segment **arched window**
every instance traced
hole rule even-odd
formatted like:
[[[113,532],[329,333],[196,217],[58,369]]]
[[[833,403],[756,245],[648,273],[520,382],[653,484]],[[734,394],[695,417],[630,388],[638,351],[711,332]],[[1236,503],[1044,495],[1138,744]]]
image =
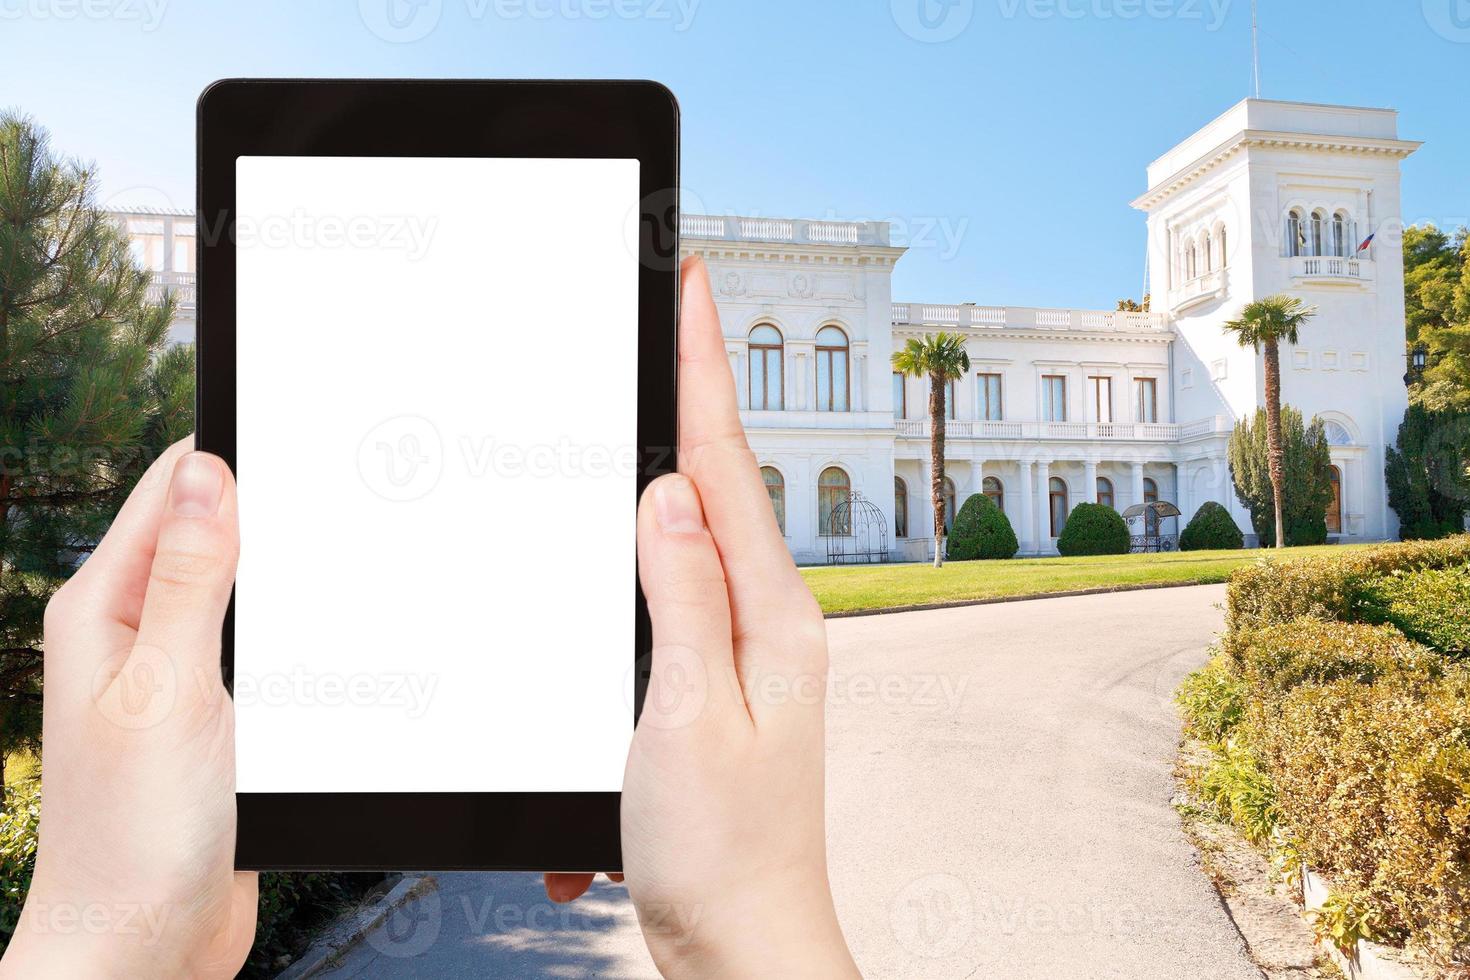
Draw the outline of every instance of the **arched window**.
[[[1332,218],[1332,254],[1341,257],[1348,257],[1348,221],[1346,215],[1342,212],[1337,212]]]
[[[1349,446],[1354,444],[1353,437],[1347,428],[1341,423],[1334,420],[1325,420],[1324,425],[1324,435],[1329,445],[1340,446]]]
[[[1190,242],[1185,251],[1185,277],[1187,281],[1197,278],[1197,249],[1194,243]]]
[[[782,410],[784,402],[784,384],[783,337],[777,328],[769,324],[762,324],[754,328],[749,335],[749,406],[751,410],[764,411]]]
[[[785,493],[784,480],[780,472],[772,467],[761,467],[761,475],[771,501],[778,525],[783,535],[786,531],[785,510]]]
[[[947,533],[952,530],[954,518],[957,512],[956,501],[956,487],[950,478],[945,477],[942,490],[944,511],[944,526]]]
[[[1109,479],[1102,477],[1098,477],[1096,482],[1097,502],[1110,508],[1116,509],[1113,484]]]
[[[905,482],[895,475],[894,485],[895,537],[900,538],[908,538],[908,495]]]
[[[1062,479],[1053,476],[1049,481],[1050,523],[1050,537],[1058,537],[1065,525],[1069,511],[1068,500],[1068,492],[1066,484]]]
[[[1330,466],[1329,471],[1329,476],[1332,492],[1332,496],[1326,516],[1326,528],[1328,532],[1338,534],[1342,533],[1342,475],[1340,469],[1336,466]]]
[[[1327,227],[1325,214],[1319,210],[1312,213],[1311,220],[1311,249],[1309,254],[1315,256],[1327,255],[1326,242]]]
[[[1205,273],[1212,272],[1214,267],[1213,244],[1213,238],[1207,231],[1203,237],[1202,249]]]
[[[990,499],[1003,514],[1004,512],[1004,490],[1002,482],[996,477],[986,477],[983,481],[983,494]]]
[[[851,487],[848,475],[839,467],[829,467],[820,474],[818,485],[819,531],[820,535],[845,535],[850,533],[849,521],[841,521],[837,526],[832,525],[833,512],[838,504],[849,500]]]
[[[1286,235],[1286,255],[1295,257],[1307,254],[1306,231],[1302,211],[1293,209],[1288,213]]]
[[[1158,484],[1151,478],[1144,478],[1143,483],[1143,503],[1153,503],[1159,500]],[[1147,535],[1159,535],[1160,521],[1155,512],[1149,510],[1145,517],[1146,531]]]
[[[849,347],[847,335],[840,329],[834,326],[827,326],[818,331],[816,339],[817,393],[817,411],[844,412],[849,411]]]

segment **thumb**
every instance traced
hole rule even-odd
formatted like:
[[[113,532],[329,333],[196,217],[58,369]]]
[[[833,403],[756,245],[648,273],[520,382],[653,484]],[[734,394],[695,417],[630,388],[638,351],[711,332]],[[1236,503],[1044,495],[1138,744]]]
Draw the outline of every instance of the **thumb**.
[[[163,656],[184,678],[218,678],[222,624],[234,581],[239,544],[234,480],[222,460],[209,454],[194,451],[180,457],[174,467],[147,584],[138,630],[137,646]]]

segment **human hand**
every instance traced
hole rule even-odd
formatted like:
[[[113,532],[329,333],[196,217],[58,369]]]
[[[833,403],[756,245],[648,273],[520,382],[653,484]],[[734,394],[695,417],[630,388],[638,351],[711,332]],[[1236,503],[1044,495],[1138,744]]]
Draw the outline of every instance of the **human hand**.
[[[257,897],[256,874],[233,872],[235,829],[233,710],[219,672],[221,628],[233,583],[238,545],[235,482],[222,460],[191,451],[192,437],[170,448],[143,476],[96,551],[54,597],[46,610],[43,724],[44,786],[36,869],[14,937],[0,964],[2,976],[234,977],[253,942]]]
[[[792,563],[739,419],[733,381],[704,264],[695,258],[683,265],[679,368],[680,473],[655,480],[641,502],[637,526],[640,575],[652,619],[654,643],[651,680],[625,772],[621,817],[625,875],[651,954],[665,977],[767,976],[858,977],[833,909],[826,864],[824,809],[824,707],[827,673],[826,633],[820,610]],[[548,875],[547,892],[560,901],[577,897],[590,885],[591,875]]]

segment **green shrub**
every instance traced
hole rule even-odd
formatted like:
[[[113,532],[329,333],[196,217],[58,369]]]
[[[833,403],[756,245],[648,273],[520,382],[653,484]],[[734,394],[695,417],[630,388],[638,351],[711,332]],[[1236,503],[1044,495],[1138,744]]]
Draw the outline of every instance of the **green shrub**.
[[[1283,404],[1281,414],[1282,443],[1284,472],[1282,510],[1288,546],[1325,543],[1325,514],[1333,496],[1330,478],[1331,458],[1321,419],[1305,420],[1300,409]],[[1258,409],[1253,417],[1240,420],[1230,438],[1227,454],[1237,499],[1250,511],[1252,526],[1263,548],[1275,545],[1275,496],[1269,476],[1269,455],[1265,409]]]
[[[316,931],[385,877],[378,873],[266,873],[260,874],[258,916],[254,945],[240,977],[273,977],[292,959],[301,953]],[[9,785],[4,808],[0,812],[0,951],[4,950],[15,930],[34,870],[41,799],[41,779],[32,778]]]
[[[1247,839],[1259,843],[1268,840],[1277,824],[1277,805],[1275,789],[1270,778],[1254,754],[1241,744],[1233,742],[1225,744],[1199,777],[1198,788],[1201,797],[1241,831]]]
[[[1235,635],[1262,627],[1287,622],[1306,616],[1346,620],[1358,619],[1364,587],[1373,580],[1393,573],[1461,566],[1470,563],[1470,534],[1438,540],[1395,544],[1337,555],[1310,557],[1284,561],[1268,558],[1236,570],[1231,576],[1227,601],[1227,648],[1234,642]]]
[[[1232,648],[1231,659],[1250,694],[1251,712],[1273,712],[1275,700],[1306,684],[1324,684],[1345,680],[1366,685],[1391,674],[1431,678],[1442,675],[1445,663],[1441,657],[1404,637],[1395,627],[1323,621],[1309,616],[1289,623],[1268,627],[1239,638]]]
[[[959,561],[981,559],[1008,559],[1014,557],[1019,548],[1019,543],[1007,517],[990,498],[982,494],[969,496],[956,515],[948,542],[948,559]]]
[[[30,779],[7,786],[5,804],[0,814],[0,952],[8,944],[18,923],[21,909],[30,884],[35,862],[40,805],[40,779]]]
[[[1322,545],[1328,542],[1328,533],[1325,515],[1299,516],[1286,521],[1286,533],[1288,547],[1300,547]],[[1262,547],[1274,547],[1274,524],[1273,529],[1261,538],[1260,543]]]
[[[1247,747],[1269,778],[1281,827],[1308,864],[1326,875],[1350,902],[1319,924],[1334,938],[1368,924],[1381,937],[1404,939],[1442,966],[1470,941],[1470,669],[1417,642],[1418,638],[1448,652],[1463,649],[1470,559],[1470,534],[1436,541],[1389,545],[1365,551],[1280,562],[1267,560],[1236,571],[1229,586],[1225,647],[1230,665],[1246,687],[1244,717],[1231,732],[1230,743]],[[1229,803],[1243,791],[1227,760],[1214,767],[1214,800]]]
[[[1199,738],[1214,742],[1222,741],[1234,730],[1244,714],[1246,690],[1244,682],[1232,669],[1230,661],[1226,657],[1218,656],[1203,668],[1185,679],[1175,696],[1176,703],[1180,706],[1189,733]]]
[[[1248,738],[1273,782],[1278,817],[1290,830],[1308,863],[1379,914],[1385,931],[1402,936],[1443,964],[1470,938],[1470,739],[1470,672],[1453,665],[1435,679],[1411,671],[1383,673],[1372,685],[1350,677],[1323,684],[1303,683],[1283,695],[1269,712],[1252,712]]]
[[[1470,565],[1440,569],[1428,568],[1410,572],[1398,572],[1366,582],[1358,596],[1362,617],[1372,622],[1390,623],[1409,637],[1452,657],[1470,657]]]
[[[1128,554],[1131,538],[1125,522],[1119,513],[1106,505],[1082,502],[1076,506],[1068,517],[1057,543],[1059,552],[1065,556],[1078,556]]]
[[[260,874],[258,916],[255,940],[241,977],[274,977],[289,961],[302,952],[317,930],[328,924],[385,876],[378,873],[270,872]]]
[[[1244,547],[1244,538],[1235,521],[1224,506],[1214,501],[1208,501],[1202,505],[1181,534],[1179,540],[1180,551],[1238,549]]]

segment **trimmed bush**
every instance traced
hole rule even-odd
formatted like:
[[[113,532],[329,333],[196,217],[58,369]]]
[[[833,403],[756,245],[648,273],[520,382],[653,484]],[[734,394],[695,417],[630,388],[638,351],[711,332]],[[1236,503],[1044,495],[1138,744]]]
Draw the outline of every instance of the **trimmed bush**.
[[[1251,722],[1249,739],[1272,779],[1277,816],[1296,841],[1304,859],[1348,893],[1360,896],[1379,916],[1387,934],[1400,936],[1444,965],[1470,937],[1470,749],[1463,734],[1470,729],[1470,674],[1456,665],[1436,681],[1411,673],[1387,673],[1370,685],[1348,678],[1325,684],[1302,684],[1280,699],[1272,711]]]
[[[1379,939],[1402,940],[1443,968],[1470,946],[1470,728],[1470,668],[1414,641],[1420,638],[1449,653],[1465,649],[1465,610],[1470,603],[1470,534],[1438,541],[1398,544],[1357,552],[1282,562],[1266,560],[1235,572],[1229,585],[1225,655],[1188,680],[1178,696],[1192,732],[1205,737],[1216,731],[1225,737],[1200,783],[1200,792],[1249,835],[1258,836],[1266,814],[1300,858],[1333,881],[1336,892],[1350,898],[1356,913],[1373,916]],[[1252,764],[1267,776],[1269,791],[1258,783]],[[1237,692],[1244,703],[1237,715],[1234,703]]]
[[[1227,649],[1238,634],[1308,616],[1326,619],[1350,620],[1362,618],[1366,587],[1375,579],[1390,575],[1470,564],[1470,534],[1438,540],[1395,544],[1345,554],[1280,561],[1269,558],[1236,570],[1230,578],[1227,605]]]
[[[1131,538],[1126,523],[1119,513],[1106,505],[1082,502],[1076,506],[1068,517],[1057,543],[1059,552],[1065,556],[1109,555],[1127,554],[1130,549]]]
[[[1231,660],[1250,693],[1248,714],[1274,711],[1274,702],[1302,685],[1350,681],[1367,686],[1388,675],[1412,676],[1427,680],[1443,675],[1445,660],[1407,638],[1392,626],[1331,622],[1307,617],[1285,624],[1265,628],[1237,640]]]
[[[1364,618],[1373,622],[1390,623],[1412,639],[1425,644],[1446,655],[1459,658],[1470,657],[1470,565],[1438,569],[1429,568],[1410,572],[1398,572],[1370,581],[1363,586],[1359,599]]]
[[[1239,549],[1244,546],[1243,536],[1236,523],[1224,506],[1214,501],[1207,501],[1199,509],[1180,535],[1179,546],[1181,551]]]
[[[1007,517],[990,498],[982,494],[974,494],[965,501],[955,518],[951,533],[947,540],[949,560],[960,561],[980,559],[1008,559],[1014,557],[1019,548],[1019,543]]]

